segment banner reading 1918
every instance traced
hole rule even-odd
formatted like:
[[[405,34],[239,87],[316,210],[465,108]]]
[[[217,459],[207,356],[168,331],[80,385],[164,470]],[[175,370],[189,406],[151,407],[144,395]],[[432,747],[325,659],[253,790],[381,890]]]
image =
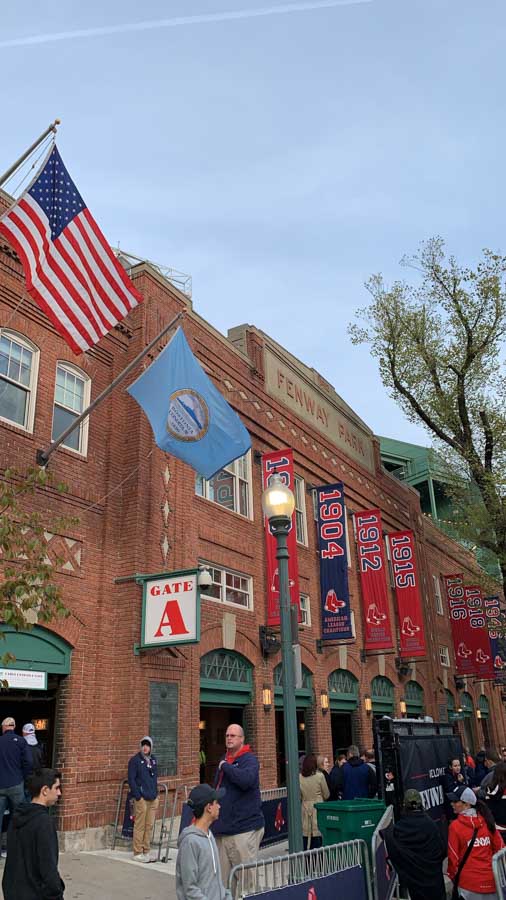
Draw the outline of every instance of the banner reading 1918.
[[[494,673],[492,656],[488,632],[486,626],[481,589],[477,586],[464,586],[462,574],[444,576],[455,653],[457,672],[462,675],[476,675],[484,677],[492,677]]]
[[[382,531],[381,514],[379,509],[371,509],[354,514],[363,606],[365,649],[384,649],[391,648],[393,644],[388,607],[388,595],[386,579]]]
[[[414,536],[412,531],[407,530],[402,532],[390,533],[389,539],[391,558],[398,608],[400,632],[400,645],[401,655],[407,657],[422,657],[426,655],[423,619],[415,559]]]
[[[321,636],[322,640],[349,639],[353,637],[348,580],[348,564],[346,542],[346,526],[343,482],[317,488],[318,508],[318,533],[320,565],[321,617],[322,625]]]
[[[265,519],[266,556],[267,568],[267,625],[273,626],[280,625],[279,588],[279,575],[276,554],[277,540],[270,532],[268,520]],[[283,449],[262,455],[262,469],[264,490],[268,485],[270,476],[276,471],[287,487],[294,491],[293,451],[289,449]],[[292,516],[292,524],[287,540],[289,556],[288,564],[289,570],[289,583],[291,603],[300,609],[300,602],[295,517],[295,510]]]

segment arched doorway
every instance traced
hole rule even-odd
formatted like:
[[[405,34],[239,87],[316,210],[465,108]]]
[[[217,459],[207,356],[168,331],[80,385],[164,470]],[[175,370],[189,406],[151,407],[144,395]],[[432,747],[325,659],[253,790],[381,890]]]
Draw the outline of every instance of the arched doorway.
[[[394,715],[394,685],[386,676],[376,676],[371,683],[371,691],[372,711],[374,716]]]
[[[253,668],[251,663],[239,653],[223,649],[216,649],[201,657],[200,666],[200,756],[201,768],[200,775],[201,781],[212,783],[219,761],[225,750],[225,731],[232,722],[243,725],[243,712],[245,707],[253,701]]]
[[[297,721],[298,751],[300,756],[308,751],[309,737],[308,733],[306,711],[313,708],[314,703],[312,674],[306,666],[302,665],[302,687],[295,690],[295,697]],[[276,751],[278,786],[286,785],[286,765],[284,743],[283,696],[282,673],[282,662],[275,667],[273,674],[274,687],[276,737]]]
[[[462,724],[464,735],[464,745],[470,748],[472,754],[476,752],[475,734],[473,725],[474,711],[473,699],[469,693],[464,691],[460,696],[460,706],[459,711],[462,718]]]
[[[354,711],[358,708],[359,696],[359,681],[350,671],[343,669],[336,669],[329,674],[328,681],[329,706],[330,710],[332,741],[332,749],[335,760],[337,754],[345,751],[348,746],[353,743],[353,734],[352,721]]]
[[[13,716],[16,721],[16,731],[20,734],[24,724],[31,722],[35,725],[37,739],[43,748],[45,764],[51,765],[53,761],[57,724],[56,719],[57,699],[62,679],[70,673],[72,648],[66,641],[48,629],[36,625],[29,631],[16,631],[9,626],[1,626],[6,638],[1,643],[1,654],[10,653],[15,659],[1,672],[1,677],[8,682],[8,686],[0,692],[0,721],[7,716]]]
[[[405,690],[406,712],[408,718],[424,718],[424,692],[422,686],[417,682],[412,680],[407,682]]]

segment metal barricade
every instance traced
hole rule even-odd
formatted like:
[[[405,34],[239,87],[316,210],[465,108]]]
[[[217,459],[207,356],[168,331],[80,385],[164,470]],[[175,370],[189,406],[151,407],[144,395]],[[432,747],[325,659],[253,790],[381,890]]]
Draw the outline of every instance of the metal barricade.
[[[152,835],[152,843],[158,848],[157,855],[157,860],[160,860],[163,841],[167,833],[165,824],[167,816],[168,798],[168,789],[165,783],[159,781],[158,788],[159,795],[163,794],[162,812],[162,816],[155,819]],[[113,830],[112,849],[114,850],[118,839],[131,841],[130,835],[125,836],[123,832],[123,821],[120,828],[120,821],[129,791],[129,784],[127,778],[121,782],[119,787],[114,826]],[[155,839],[158,827],[159,829],[158,840]]]
[[[188,799],[189,790],[187,785],[180,785],[174,789],[174,796],[169,826],[166,832],[165,855],[161,855],[161,850],[158,857],[163,862],[168,862],[170,855],[170,849],[176,849],[179,835],[179,829],[175,833],[175,823],[182,813],[180,808],[178,812],[178,803],[182,806]]]
[[[393,820],[394,816],[394,806],[388,806],[373,834],[371,842],[372,877],[375,900],[389,900],[393,897],[399,898],[399,880],[396,872],[392,867],[390,877],[387,872],[387,864],[385,848],[385,844],[380,832],[389,826]]]
[[[268,859],[262,859],[236,866],[231,870],[228,887],[236,900],[246,896],[259,894],[340,873],[358,867],[364,871],[364,896],[369,900],[374,900],[369,855],[366,843],[362,839]]]
[[[260,845],[262,849],[286,841],[288,836],[287,787],[277,787],[275,788],[260,790],[262,812],[264,816],[265,826],[264,834]]]
[[[287,797],[287,787],[275,787],[277,788],[265,789],[260,790],[261,802],[272,800],[278,800]]]
[[[499,900],[506,900],[506,846],[493,856],[492,864],[497,893]]]

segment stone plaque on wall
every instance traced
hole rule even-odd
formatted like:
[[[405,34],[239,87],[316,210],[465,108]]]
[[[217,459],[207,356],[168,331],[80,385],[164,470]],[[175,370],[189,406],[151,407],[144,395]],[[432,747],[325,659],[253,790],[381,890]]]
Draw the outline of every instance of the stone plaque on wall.
[[[177,771],[178,712],[178,684],[171,682],[150,682],[149,733],[153,740],[153,753],[157,760],[159,776],[176,775]]]

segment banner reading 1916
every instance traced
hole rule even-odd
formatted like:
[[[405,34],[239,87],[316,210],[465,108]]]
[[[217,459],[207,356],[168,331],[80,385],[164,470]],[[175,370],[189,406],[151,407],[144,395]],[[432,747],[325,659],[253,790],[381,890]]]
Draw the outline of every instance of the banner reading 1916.
[[[412,531],[407,530],[389,534],[389,540],[396,595],[397,599],[400,631],[400,646],[401,656],[408,657],[422,657],[426,655],[426,651],[423,620],[415,558],[414,536]]]
[[[494,673],[492,656],[484,612],[482,594],[479,586],[464,586],[462,574],[444,576],[456,661],[457,673],[463,675],[476,675],[484,677],[492,677]]]
[[[276,539],[270,532],[268,520],[265,519],[266,554],[267,570],[267,625],[274,626],[280,624],[279,589],[279,575],[276,557]],[[268,486],[269,478],[275,471],[282,479],[285,485],[294,491],[293,451],[289,448],[268,453],[262,455],[262,468],[264,489]],[[289,556],[288,564],[291,604],[297,606],[300,612],[300,602],[295,517],[295,510],[292,516],[292,524],[287,540]]]
[[[320,563],[321,616],[322,625],[321,636],[322,640],[351,639],[353,635],[349,597],[345,510],[343,482],[317,488],[318,506],[318,532]]]
[[[362,593],[364,624],[364,649],[384,649],[391,648],[393,644],[388,607],[388,595],[386,579],[382,531],[381,513],[378,508],[355,513],[354,516]]]

